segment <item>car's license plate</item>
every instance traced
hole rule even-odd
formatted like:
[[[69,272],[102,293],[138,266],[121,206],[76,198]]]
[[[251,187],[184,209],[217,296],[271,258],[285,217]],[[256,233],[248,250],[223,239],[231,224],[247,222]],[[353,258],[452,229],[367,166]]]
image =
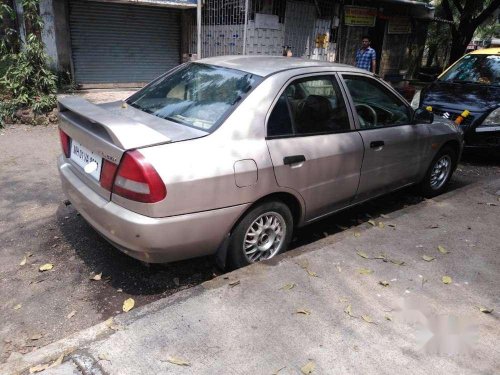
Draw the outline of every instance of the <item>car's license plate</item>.
[[[76,141],[72,139],[71,146],[71,150],[70,159],[74,161],[78,165],[88,174],[97,181],[101,180],[100,179],[100,175],[102,166],[102,158],[82,145]]]

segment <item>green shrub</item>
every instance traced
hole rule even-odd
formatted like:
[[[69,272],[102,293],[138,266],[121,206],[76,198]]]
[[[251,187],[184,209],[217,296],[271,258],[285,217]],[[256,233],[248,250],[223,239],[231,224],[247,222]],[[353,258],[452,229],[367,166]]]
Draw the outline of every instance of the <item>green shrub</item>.
[[[41,31],[43,27],[43,22],[38,11],[39,0],[22,0],[27,32],[26,41],[23,45],[16,32],[17,42],[21,47],[18,52],[13,46],[12,37],[14,30],[10,29],[6,30],[5,35],[0,46],[1,62],[7,68],[0,79],[0,87],[3,97],[0,103],[0,127],[6,119],[13,119],[17,110],[31,110],[36,115],[46,114],[54,109],[57,103],[56,96],[56,77],[49,68],[47,63],[48,59],[41,38]],[[3,4],[1,9],[3,17],[13,17],[12,9]]]

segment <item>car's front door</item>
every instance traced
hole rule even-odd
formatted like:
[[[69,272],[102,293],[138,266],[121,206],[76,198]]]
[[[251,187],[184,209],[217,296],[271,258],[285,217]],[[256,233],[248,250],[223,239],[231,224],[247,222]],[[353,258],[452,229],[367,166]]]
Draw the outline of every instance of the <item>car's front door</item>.
[[[271,156],[278,185],[295,190],[300,193],[306,204],[306,222],[347,205],[353,200],[357,189],[364,149],[362,139],[354,127],[352,115],[347,109],[345,100],[336,77],[332,75],[314,75],[294,79],[288,82],[273,105],[267,120],[267,144]]]
[[[365,152],[361,172],[361,176],[356,201],[360,201],[387,192],[414,182],[421,172],[431,147],[429,127],[425,124],[412,124],[412,112],[408,105],[388,88],[374,78],[367,75],[357,74],[342,74],[343,83],[350,95],[350,101],[357,116],[356,124],[364,142]]]

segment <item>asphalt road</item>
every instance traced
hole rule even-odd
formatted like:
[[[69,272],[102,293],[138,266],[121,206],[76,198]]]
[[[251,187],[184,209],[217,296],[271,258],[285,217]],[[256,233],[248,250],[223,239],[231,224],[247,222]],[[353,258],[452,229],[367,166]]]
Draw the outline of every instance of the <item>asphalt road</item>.
[[[55,160],[60,151],[56,126],[42,127],[15,126],[0,130],[0,252],[2,256],[0,267],[0,361],[28,352],[120,313],[123,301],[130,297],[140,306],[176,292],[191,287],[220,274],[209,257],[163,265],[145,265],[122,254],[107,243],[81,218],[71,205],[65,205],[57,173]],[[370,216],[395,211],[407,205],[418,204],[422,199],[409,188],[331,217],[298,231],[291,246],[298,247],[368,220]],[[450,189],[456,189],[492,175],[500,175],[500,154],[491,152],[467,151],[450,185]],[[51,262],[54,266],[51,271],[40,272],[38,267]],[[101,274],[101,280],[91,280],[92,275]],[[25,256],[26,264],[20,265]]]

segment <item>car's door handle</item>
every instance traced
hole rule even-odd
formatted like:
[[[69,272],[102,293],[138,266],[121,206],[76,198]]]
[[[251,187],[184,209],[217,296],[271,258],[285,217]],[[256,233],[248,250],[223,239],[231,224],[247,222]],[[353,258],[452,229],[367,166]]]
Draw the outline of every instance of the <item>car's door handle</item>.
[[[294,155],[292,156],[288,156],[284,157],[283,162],[285,165],[289,165],[303,162],[306,160],[304,155]]]
[[[384,141],[372,141],[370,144],[370,148],[374,148],[375,149],[383,147],[385,145]]]

